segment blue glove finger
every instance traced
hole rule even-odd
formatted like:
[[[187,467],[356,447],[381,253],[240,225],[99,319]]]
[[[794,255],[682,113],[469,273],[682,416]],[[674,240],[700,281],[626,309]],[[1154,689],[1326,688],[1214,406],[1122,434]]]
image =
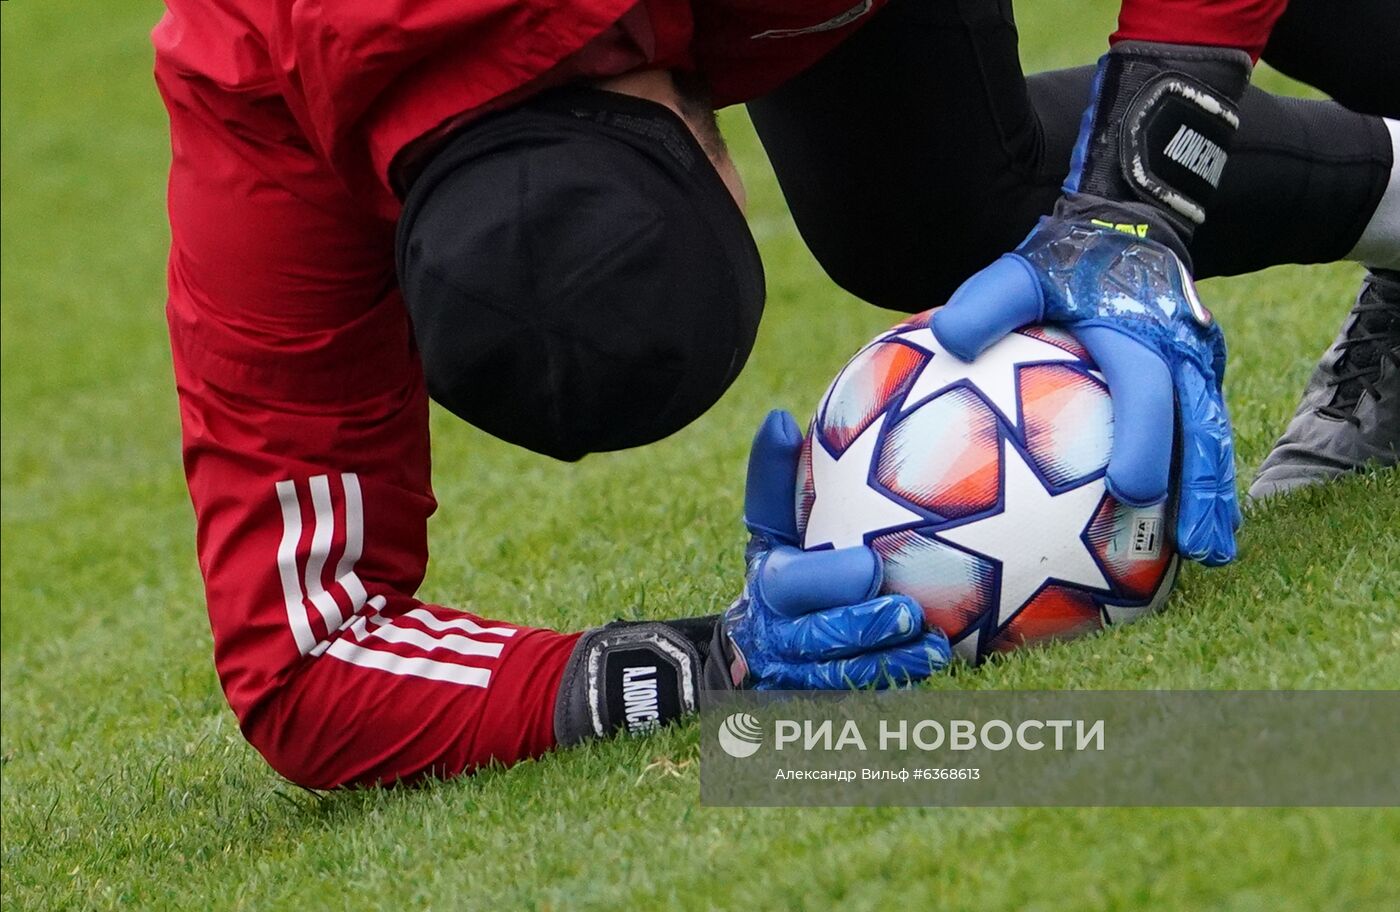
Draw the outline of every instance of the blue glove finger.
[[[788,544],[796,544],[798,540],[795,499],[798,460],[803,438],[802,433],[791,413],[775,409],[767,415],[755,436],[750,454],[745,495],[744,520],[749,532]]]
[[[791,546],[780,546],[768,553],[755,573],[751,584],[754,596],[776,614],[793,617],[824,609],[863,602],[875,597],[882,580],[882,568],[879,556],[870,548],[861,546],[832,550],[806,552]]]
[[[1106,472],[1107,489],[1119,500],[1132,506],[1145,506],[1162,502],[1169,491],[1175,420],[1173,380],[1168,366],[1157,354],[1128,335],[1106,326],[1077,326],[1071,331],[1085,347],[1103,374],[1111,395],[1114,424],[1113,445]]]
[[[861,654],[894,646],[921,638],[926,628],[922,607],[906,595],[887,595],[857,604],[823,610],[796,617],[776,620],[771,629],[771,647],[782,658],[794,661],[820,661],[853,657]]]
[[[900,687],[924,680],[947,667],[952,657],[951,647],[945,634],[940,629],[930,629],[917,641],[846,662],[873,663],[876,667],[869,676],[869,683],[863,686],[874,686],[878,689],[885,689],[892,686]]]
[[[1236,491],[1232,433],[1228,413],[1221,393],[1190,364],[1183,364],[1177,377],[1177,399],[1181,410],[1182,458],[1177,528],[1178,549],[1184,557],[1213,567],[1228,563],[1236,557],[1235,529],[1240,515]]]
[[[754,685],[755,690],[839,690],[900,687],[924,680],[945,668],[951,660],[951,649],[945,635],[939,630],[931,630],[912,643],[851,658],[817,662],[776,662],[767,667],[763,678]]]
[[[969,362],[988,347],[1015,329],[1043,321],[1043,300],[1040,285],[1030,265],[1020,255],[1006,254],[965,281],[953,294],[946,305],[933,316],[930,328],[941,345],[961,360]]]

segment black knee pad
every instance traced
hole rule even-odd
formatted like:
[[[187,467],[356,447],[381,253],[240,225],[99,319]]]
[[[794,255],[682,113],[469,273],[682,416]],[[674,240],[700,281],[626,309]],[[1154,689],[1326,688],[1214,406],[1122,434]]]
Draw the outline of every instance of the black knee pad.
[[[469,127],[441,149],[410,188],[398,229],[398,273],[432,397],[459,417],[502,439],[562,460],[650,443],[681,429],[709,408],[736,378],[751,349],[763,307],[764,287],[761,263],[742,214],[685,123],[663,106],[613,93],[578,89],[552,94]]]

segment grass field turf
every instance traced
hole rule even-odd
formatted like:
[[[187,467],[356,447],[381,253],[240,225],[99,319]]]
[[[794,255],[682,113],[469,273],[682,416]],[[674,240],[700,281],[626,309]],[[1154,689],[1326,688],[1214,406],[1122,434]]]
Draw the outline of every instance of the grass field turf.
[[[3,772],[3,903],[6,908],[484,909],[602,907],[933,909],[1379,909],[1400,907],[1400,814],[1392,810],[708,809],[697,806],[697,728],[689,724],[643,740],[606,742],[463,781],[403,790],[314,796],[280,781],[241,739],[215,682],[177,447],[177,427],[162,315],[166,132],[149,74],[148,32],[158,4],[20,0],[3,6],[3,629]],[[741,114],[726,118],[749,188],[771,286],[768,316],[748,372],[713,413],[662,445],[565,466],[515,451],[438,413],[434,421],[438,514],[426,597],[518,621],[577,628],[609,618],[684,615],[720,607],[737,584],[741,471],[750,432],[767,408],[782,404],[803,416],[853,347],[895,318],[851,300],[825,281],[798,240]],[[1364,688],[1400,686],[1400,477],[1391,471],[1290,498],[1250,513],[1240,563],[1219,572],[1188,571],[1166,614],[1101,637],[1032,652],[935,681],[934,688]],[[1231,398],[1245,475],[1261,460],[1360,280],[1357,267],[1289,268],[1203,286],[1232,339]],[[1028,69],[1089,61],[1108,30],[1114,0],[1086,4],[1021,4]]]

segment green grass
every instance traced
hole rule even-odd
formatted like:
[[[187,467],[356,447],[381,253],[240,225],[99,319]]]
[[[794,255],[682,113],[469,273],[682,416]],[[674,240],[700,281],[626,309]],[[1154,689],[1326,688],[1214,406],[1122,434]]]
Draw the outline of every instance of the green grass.
[[[216,686],[179,461],[175,407],[163,326],[164,174],[168,151],[146,35],[158,4],[21,0],[3,5],[3,628],[3,773],[3,900],[6,908],[485,909],[603,907],[1042,909],[1381,909],[1399,905],[1400,813],[1374,810],[708,809],[697,806],[697,727],[681,726],[645,740],[607,742],[458,782],[395,791],[314,796],[280,781],[243,742]],[[735,588],[741,538],[736,520],[747,437],[765,410],[778,404],[805,414],[852,348],[893,319],[832,289],[803,249],[741,115],[728,117],[772,283],[768,315],[750,369],[717,409],[662,445],[565,466],[512,450],[438,414],[434,425],[439,511],[425,596],[525,622],[580,627],[616,615],[661,617],[715,609]],[[1400,686],[1400,478],[1392,471],[1292,497],[1251,513],[1236,566],[1215,572],[1188,571],[1166,614],[1101,637],[1024,654],[935,682],[937,688],[1343,688]],[[1258,465],[1356,289],[1358,268],[1289,268],[1204,286],[1232,339],[1231,389],[1243,471]],[[1112,0],[1087,4],[1022,4],[1029,68],[1083,62],[1095,55],[1112,18]]]

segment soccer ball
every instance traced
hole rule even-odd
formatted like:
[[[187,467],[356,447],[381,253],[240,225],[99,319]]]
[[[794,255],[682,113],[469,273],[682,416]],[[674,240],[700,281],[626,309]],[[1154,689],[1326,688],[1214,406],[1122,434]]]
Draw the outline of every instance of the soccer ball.
[[[927,621],[947,633],[956,653],[971,662],[1024,644],[1073,636],[1137,618],[1160,608],[1173,586],[1177,569],[1167,505],[1136,508],[1119,502],[1105,490],[1104,474],[1112,444],[1113,425],[1108,389],[1088,354],[1071,335],[1049,326],[1016,330],[967,365],[943,349],[929,330],[930,310],[896,326],[860,350],[830,385],[812,421],[801,452],[797,490],[798,527],[804,549],[868,544],[884,559],[884,591],[910,595],[923,606]]]

